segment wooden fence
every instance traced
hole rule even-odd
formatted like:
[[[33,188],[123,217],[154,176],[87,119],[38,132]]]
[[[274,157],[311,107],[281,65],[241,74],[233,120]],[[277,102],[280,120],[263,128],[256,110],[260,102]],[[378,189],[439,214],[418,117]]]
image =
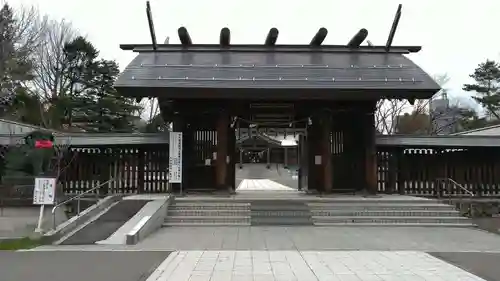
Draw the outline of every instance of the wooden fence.
[[[492,147],[479,147],[465,149],[423,148],[405,148],[389,146],[379,146],[378,151],[378,190],[382,193],[387,193],[419,195],[435,195],[438,185],[436,179],[452,179],[477,195],[486,196],[500,196],[500,148]],[[115,193],[163,193],[168,191],[168,144],[160,145],[125,145],[109,147],[98,146],[94,147],[71,147],[61,162],[60,181],[66,194],[74,194],[87,190],[111,179],[115,179],[101,188],[100,192]],[[191,169],[191,173],[197,173],[196,168],[209,168],[200,162]],[[458,194],[463,193],[454,186],[450,192]],[[196,155],[196,159],[205,159],[208,155]],[[188,177],[195,181],[197,175],[193,174]]]
[[[82,148],[70,148],[66,154],[61,164],[62,170],[60,178],[65,193],[70,194],[78,193],[89,189],[102,183],[110,182],[102,187],[100,191],[106,193],[164,193],[168,191],[168,145],[127,145],[125,146]]]
[[[420,195],[435,195],[439,188],[444,189],[441,182],[450,182],[450,178],[468,190],[479,196],[500,196],[500,148],[494,147],[478,147],[463,149],[454,149],[402,148],[385,146],[378,148],[378,188],[380,192]],[[449,184],[447,193],[457,195],[467,193],[454,184]]]

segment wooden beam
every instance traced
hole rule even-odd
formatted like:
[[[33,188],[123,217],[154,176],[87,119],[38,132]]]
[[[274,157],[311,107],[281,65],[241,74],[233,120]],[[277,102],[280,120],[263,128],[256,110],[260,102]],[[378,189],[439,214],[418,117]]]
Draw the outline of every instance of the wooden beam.
[[[273,27],[269,31],[266,38],[265,43],[266,46],[273,46],[276,44],[279,33],[278,29]]]
[[[365,178],[366,190],[368,194],[372,195],[376,194],[378,190],[377,180],[377,155],[376,142],[375,135],[376,137],[375,124],[375,112],[376,102],[373,102],[366,110],[366,111],[363,115],[364,122],[363,123],[365,151]]]
[[[332,155],[332,146],[331,142],[332,120],[332,115],[328,112],[324,112],[321,117],[321,156],[322,160],[321,167],[323,169],[322,173],[323,179],[322,181],[323,185],[323,190],[327,193],[331,193],[333,188],[333,178]]]
[[[178,34],[181,44],[184,46],[192,45],[192,41],[190,36],[186,28],[184,27],[180,27],[178,30]]]
[[[399,4],[398,7],[397,11],[395,15],[391,29],[389,34],[388,39],[385,46],[385,50],[388,52],[390,49],[392,45],[393,40],[401,17],[402,4]]]
[[[221,29],[220,34],[220,45],[224,47],[226,47],[230,45],[230,32],[229,28],[225,27]]]
[[[147,15],[148,23],[149,28],[152,42],[153,50],[157,51],[157,43],[154,26],[151,9],[150,3],[148,0],[146,3],[146,11]]]
[[[328,31],[326,28],[322,27],[317,31],[317,32],[310,42],[310,46],[316,46],[316,47],[321,45],[326,37],[328,33]]]
[[[227,178],[228,166],[227,160],[228,152],[228,141],[229,121],[229,117],[226,111],[220,111],[218,116],[216,126],[217,135],[216,156],[215,164],[216,180],[216,188],[220,189],[224,189],[227,182],[226,176]]]
[[[348,43],[347,46],[350,48],[359,48],[360,46],[367,37],[368,36],[368,32],[367,29],[362,28],[356,33]]]

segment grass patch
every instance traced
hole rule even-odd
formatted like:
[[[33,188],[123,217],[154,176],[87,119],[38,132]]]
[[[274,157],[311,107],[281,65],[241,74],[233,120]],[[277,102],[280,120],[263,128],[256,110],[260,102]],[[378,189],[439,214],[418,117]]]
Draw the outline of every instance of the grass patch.
[[[0,241],[0,250],[14,250],[29,249],[37,247],[42,245],[42,243],[40,239],[34,239],[27,237],[23,238],[15,239],[10,240]]]

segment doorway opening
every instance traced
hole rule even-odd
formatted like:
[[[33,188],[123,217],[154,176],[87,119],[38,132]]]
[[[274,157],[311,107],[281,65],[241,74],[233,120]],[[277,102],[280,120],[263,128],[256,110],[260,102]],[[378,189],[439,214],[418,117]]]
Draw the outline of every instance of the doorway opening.
[[[235,181],[237,193],[246,192],[265,192],[274,191],[295,193],[299,191],[298,176],[299,167],[297,158],[298,154],[298,150],[297,141],[299,136],[299,132],[284,132],[284,130],[275,129],[271,129],[272,135],[267,131],[255,131],[241,129],[237,138],[237,150],[239,160],[236,166]]]

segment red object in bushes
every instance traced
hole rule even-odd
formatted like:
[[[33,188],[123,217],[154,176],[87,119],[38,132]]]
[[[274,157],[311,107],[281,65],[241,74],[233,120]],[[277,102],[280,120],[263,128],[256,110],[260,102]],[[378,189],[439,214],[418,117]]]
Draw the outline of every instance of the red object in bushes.
[[[53,146],[53,145],[52,141],[48,140],[39,140],[35,141],[35,148],[52,148]]]

